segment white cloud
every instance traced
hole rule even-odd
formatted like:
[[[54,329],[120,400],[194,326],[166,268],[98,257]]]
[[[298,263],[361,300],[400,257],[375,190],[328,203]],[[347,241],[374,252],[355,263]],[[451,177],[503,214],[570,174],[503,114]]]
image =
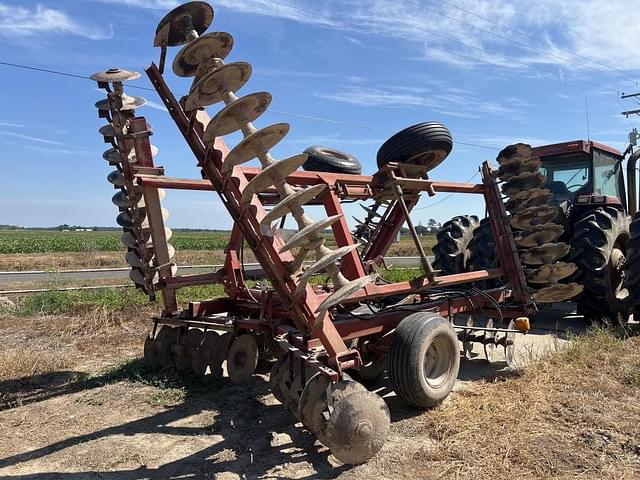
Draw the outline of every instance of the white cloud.
[[[0,127],[9,128],[24,128],[24,125],[22,124],[16,123],[14,122],[0,121]]]
[[[16,138],[30,142],[34,142],[42,144],[50,145],[65,146],[66,144],[62,142],[47,139],[39,137],[35,137],[14,132],[8,131],[0,131],[0,135],[2,135],[11,137]]]
[[[153,109],[162,111],[167,112],[167,110],[165,106],[159,103],[153,102],[155,101],[146,100],[146,102],[145,106],[146,106]]]
[[[0,36],[9,38],[20,37],[27,37],[43,33],[62,33],[71,34],[94,40],[98,40],[111,38],[113,33],[110,27],[108,31],[98,28],[85,25],[73,19],[63,11],[50,8],[40,4],[36,5],[33,9],[0,3]]]
[[[423,52],[423,59],[466,68],[486,64],[512,69],[540,65],[554,65],[582,71],[586,68],[611,71],[610,65],[622,70],[640,69],[640,56],[636,55],[637,46],[640,42],[640,31],[633,22],[621,20],[629,17],[629,0],[610,0],[604,4],[601,0],[521,0],[517,2],[505,0],[452,0],[445,2],[427,2],[412,0],[351,0],[342,2],[289,0],[285,3],[274,3],[267,0],[219,0],[215,6],[229,9],[242,13],[275,17],[308,24],[358,33],[401,39],[412,43]],[[116,3],[145,8],[166,10],[179,3],[172,0],[98,0],[107,3]],[[347,36],[346,41],[358,44],[363,40]]]
[[[401,108],[426,108],[440,114],[463,118],[481,118],[487,115],[497,115],[514,120],[520,119],[522,110],[526,103],[516,98],[506,98],[508,105],[482,99],[471,94],[455,88],[438,91],[414,87],[392,86],[379,86],[371,87],[350,85],[335,92],[314,92],[314,96],[322,98],[364,107]]]

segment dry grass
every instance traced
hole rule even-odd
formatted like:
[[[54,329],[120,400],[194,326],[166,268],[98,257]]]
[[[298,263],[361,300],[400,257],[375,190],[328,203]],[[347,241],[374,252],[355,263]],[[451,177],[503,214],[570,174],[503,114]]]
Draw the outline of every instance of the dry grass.
[[[604,330],[574,340],[567,349],[556,353],[523,370],[519,377],[488,384],[479,384],[461,392],[447,405],[403,426],[403,434],[412,437],[429,433],[435,442],[408,461],[410,470],[439,472],[426,478],[529,478],[533,479],[562,478],[608,478],[613,479],[640,478],[640,401],[640,356],[636,353],[640,347],[640,338],[632,338],[622,341]]]

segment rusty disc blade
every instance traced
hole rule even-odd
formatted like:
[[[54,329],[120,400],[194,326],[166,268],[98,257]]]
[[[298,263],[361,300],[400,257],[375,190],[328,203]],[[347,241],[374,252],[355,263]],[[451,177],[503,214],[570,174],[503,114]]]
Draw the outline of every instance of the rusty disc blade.
[[[190,111],[217,103],[223,100],[228,93],[238,91],[250,78],[252,69],[250,64],[245,62],[232,62],[209,72],[202,77],[193,85],[185,102],[185,110]]]
[[[548,204],[552,197],[552,194],[550,190],[541,188],[535,188],[523,191],[510,197],[505,203],[505,208],[509,211],[513,213],[517,212],[526,208]]]
[[[559,238],[565,230],[563,226],[553,223],[547,223],[549,224],[537,225],[522,231],[515,237],[516,246],[523,248],[528,248],[538,246],[547,243],[553,242]]]
[[[531,248],[520,253],[521,261],[526,265],[531,265],[535,266],[539,265],[550,264],[567,255],[570,250],[570,246],[565,243],[545,243],[545,244]]]
[[[166,15],[162,19],[158,24],[154,40],[154,47],[167,46],[177,46],[185,44],[189,41],[189,29],[195,31],[198,35],[202,35],[212,23],[214,15],[214,10],[207,2],[201,1],[191,1],[177,7],[172,10]]]
[[[536,284],[554,284],[561,280],[566,278],[573,274],[577,270],[577,266],[573,263],[561,262],[545,265],[533,270],[529,270],[525,272],[527,281]]]
[[[584,287],[576,283],[568,283],[566,284],[557,284],[547,287],[541,289],[532,296],[535,302],[542,303],[553,303],[560,302],[572,299],[583,291]]]
[[[513,228],[520,229],[527,229],[539,225],[547,224],[553,221],[558,214],[558,210],[556,206],[543,205],[541,206],[536,206],[527,208],[512,215],[510,219],[510,223]]]
[[[333,410],[326,427],[326,435],[328,446],[335,457],[342,462],[348,464],[360,464],[365,462],[375,455],[385,443],[390,427],[390,415],[387,405],[379,395],[365,390],[353,393],[343,398],[339,401],[333,401]]]
[[[513,195],[523,191],[538,188],[545,182],[545,177],[538,172],[526,172],[511,178],[502,185],[502,193],[510,197]]]
[[[177,76],[184,77],[190,77],[195,75],[199,65],[211,59],[215,58],[223,60],[228,56],[233,46],[233,38],[229,33],[223,32],[212,32],[201,36],[183,47],[178,53],[174,59],[172,66],[173,71]]]
[[[253,335],[247,334],[243,334],[238,337],[232,342],[227,355],[227,371],[232,381],[237,384],[244,383],[248,381],[255,371],[258,361],[258,345]]]

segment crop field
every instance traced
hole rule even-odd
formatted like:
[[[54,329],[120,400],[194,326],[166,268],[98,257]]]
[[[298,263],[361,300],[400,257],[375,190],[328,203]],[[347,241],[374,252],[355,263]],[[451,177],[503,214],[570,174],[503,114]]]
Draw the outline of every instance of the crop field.
[[[34,231],[30,230],[1,230],[0,235],[0,254],[23,254],[69,252],[107,252],[122,251],[123,247],[120,241],[121,232],[117,231],[68,232],[51,230]],[[176,231],[170,241],[177,249],[192,250],[206,250],[223,249],[226,245],[228,238],[228,232],[207,232],[203,231],[183,232]]]

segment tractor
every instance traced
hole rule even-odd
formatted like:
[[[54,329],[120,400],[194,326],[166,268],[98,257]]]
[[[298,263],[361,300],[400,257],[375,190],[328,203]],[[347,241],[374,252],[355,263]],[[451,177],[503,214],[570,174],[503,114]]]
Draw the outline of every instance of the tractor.
[[[638,240],[630,240],[631,215],[636,211],[635,163],[639,155],[633,153],[633,138],[624,154],[614,148],[597,142],[581,140],[534,147],[532,151],[537,160],[523,166],[511,180],[511,197],[505,205],[512,213],[512,228],[524,231],[516,239],[524,264],[535,265],[543,263],[563,264],[555,270],[562,282],[572,281],[584,289],[575,296],[578,312],[590,321],[624,322],[637,302],[636,283],[640,283],[640,276],[636,274],[629,256]],[[496,266],[497,261],[491,229],[487,219],[480,221],[476,216],[456,216],[444,224],[437,234],[437,243],[434,248],[436,268],[451,274]],[[622,164],[626,156],[630,157],[627,165],[628,189],[622,170]],[[514,225],[519,210],[529,211]],[[554,241],[555,249],[543,247]],[[535,288],[535,282],[528,277],[530,285]],[[553,297],[549,297],[547,303],[553,303]]]

